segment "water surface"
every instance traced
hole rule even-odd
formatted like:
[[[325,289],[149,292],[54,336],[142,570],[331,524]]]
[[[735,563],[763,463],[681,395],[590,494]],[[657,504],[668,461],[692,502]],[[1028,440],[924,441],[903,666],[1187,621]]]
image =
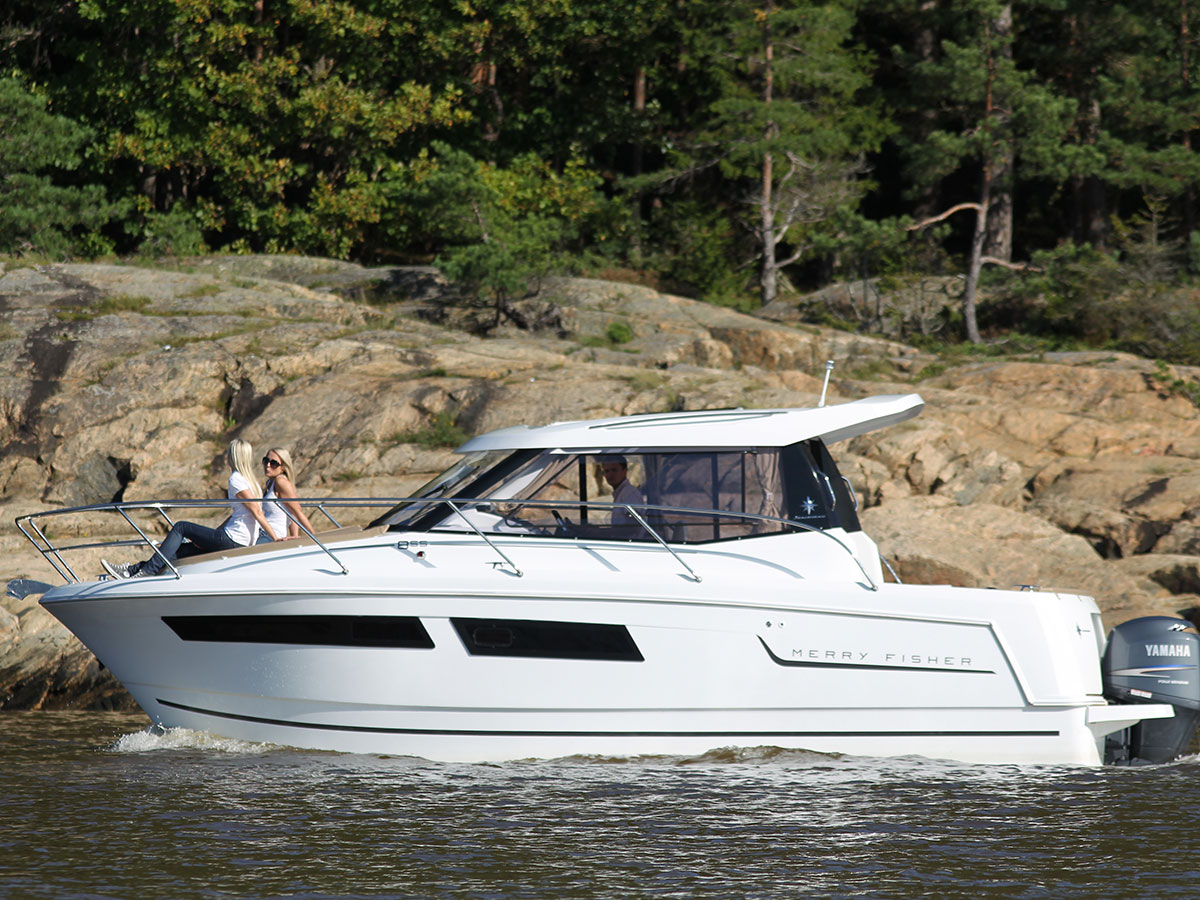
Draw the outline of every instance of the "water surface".
[[[700,757],[584,758],[492,764],[446,764],[411,758],[326,753],[228,741],[185,730],[151,733],[140,713],[0,713],[0,898],[369,898],[392,897],[525,898],[1065,897],[1200,897],[1200,761],[1193,757],[1167,766],[1138,768],[975,766],[911,758],[878,760],[766,748],[714,752]]]

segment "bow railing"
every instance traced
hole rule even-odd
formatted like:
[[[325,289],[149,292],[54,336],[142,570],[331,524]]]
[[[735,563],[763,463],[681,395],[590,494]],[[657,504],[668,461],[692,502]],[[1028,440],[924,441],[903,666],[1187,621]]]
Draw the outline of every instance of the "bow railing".
[[[699,541],[678,536],[690,529],[700,529],[707,539],[740,538],[792,532],[816,533],[833,542],[853,560],[872,591],[879,588],[852,548],[836,535],[795,519],[727,510],[647,504],[628,504],[574,500],[524,500],[505,498],[418,497],[414,498],[329,498],[289,500],[303,505],[311,514],[320,513],[340,532],[343,527],[333,510],[364,511],[397,510],[392,518],[404,518],[394,529],[415,532],[467,532],[476,535],[519,577],[524,572],[498,545],[496,540],[527,536],[589,541],[653,542],[676,561],[697,583],[702,579],[678,551]],[[181,510],[199,510],[218,514],[243,500],[194,500],[117,502],[39,512],[16,518],[16,526],[66,582],[84,581],[68,561],[68,556],[82,551],[142,547],[148,555],[157,552],[159,541],[149,532],[170,529]],[[334,541],[329,533],[310,530],[281,503],[280,508],[318,550],[330,558],[344,575],[350,570],[338,554],[336,545],[346,538],[343,530]],[[133,535],[91,540],[96,515],[117,517]],[[183,577],[178,564],[187,560],[165,561],[175,578]],[[605,524],[585,521],[588,515],[605,514],[611,520]],[[68,526],[71,517],[83,517],[85,525]],[[560,512],[579,513],[579,521],[572,522]],[[292,541],[278,541],[258,547],[287,546]],[[622,525],[611,522],[620,514]]]

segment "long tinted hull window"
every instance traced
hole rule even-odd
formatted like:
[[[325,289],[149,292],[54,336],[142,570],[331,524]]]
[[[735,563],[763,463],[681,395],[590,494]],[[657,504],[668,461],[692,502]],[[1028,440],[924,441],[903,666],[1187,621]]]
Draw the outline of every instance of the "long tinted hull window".
[[[456,619],[451,620],[470,655],[621,661],[642,661],[643,657],[626,628],[620,625],[519,620]]]
[[[381,647],[431,649],[435,644],[417,617],[359,616],[169,616],[162,619],[182,640],[189,641],[316,645],[320,646]]]

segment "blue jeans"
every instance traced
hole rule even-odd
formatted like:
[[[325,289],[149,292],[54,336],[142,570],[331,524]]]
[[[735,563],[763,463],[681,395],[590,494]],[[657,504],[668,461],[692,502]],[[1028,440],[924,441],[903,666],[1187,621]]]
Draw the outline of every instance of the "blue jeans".
[[[153,557],[141,563],[138,574],[153,575],[159,574],[169,561],[173,563],[179,555],[180,547],[184,540],[190,542],[198,553],[232,549],[241,545],[232,539],[223,528],[215,529],[185,521],[180,521],[175,523]]]

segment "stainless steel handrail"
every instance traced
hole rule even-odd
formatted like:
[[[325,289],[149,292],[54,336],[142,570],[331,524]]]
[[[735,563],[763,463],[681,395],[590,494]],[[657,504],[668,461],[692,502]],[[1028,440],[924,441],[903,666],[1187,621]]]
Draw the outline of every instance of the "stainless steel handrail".
[[[479,537],[511,567],[518,577],[523,577],[523,572],[513,563],[511,559],[498,548],[462,511],[452,500],[446,500],[445,502],[474,532]]]
[[[517,498],[456,498],[405,498],[394,501],[434,506],[440,503],[453,506],[451,501],[461,504],[470,504],[477,507],[509,504],[519,508],[539,508],[556,509],[560,507],[577,507],[581,505],[604,510],[624,509],[631,512],[640,511],[678,513],[693,517],[711,517],[739,519],[754,522],[770,522],[821,535],[837,544],[851,557],[873,591],[878,590],[878,586],[851,548],[832,533],[796,520],[751,513],[691,507],[679,507],[650,504],[622,504],[595,501],[561,500],[528,500]],[[651,537],[665,548],[698,582],[702,579],[675,553],[642,516],[638,516],[638,521]]]
[[[182,577],[173,562],[158,552],[158,544],[152,541],[132,519],[122,507],[118,510],[129,525],[136,530],[141,537],[150,547],[153,554],[151,558],[155,555],[161,557],[163,561],[171,570],[177,579]],[[168,521],[168,528],[173,528],[174,524],[170,517],[161,506],[156,506],[157,511]]]
[[[853,503],[853,507],[856,512],[859,510],[859,503],[856,492],[850,480],[845,475],[841,475],[842,480],[846,486]]]
[[[346,565],[321,542],[312,531],[287,509],[287,503],[282,501],[275,501],[278,507],[290,521],[294,522],[301,531],[306,535],[340,567],[342,574],[349,575],[349,570]],[[336,527],[340,527],[339,523],[322,508],[318,506],[319,510],[325,514]]]
[[[892,576],[896,583],[903,584],[903,582],[887,559],[881,555],[879,557],[881,562]]]
[[[333,515],[328,512],[323,503],[317,503],[315,509],[320,512],[333,524],[335,528],[341,528],[341,524]],[[288,518],[291,518],[290,513]]]
[[[28,514],[14,520],[22,533],[67,582],[82,581],[62,556],[64,552],[104,547],[146,546],[157,552],[157,544],[128,514],[139,510],[156,512],[169,522],[168,509],[228,507],[243,501],[223,499],[108,503]],[[854,551],[834,534],[803,522],[785,518],[726,510],[644,504],[620,504],[596,501],[583,501],[589,508],[628,511],[652,540],[664,549],[698,582],[702,579],[656,530],[647,518],[654,519],[660,512],[690,517],[733,519],[756,523],[769,523],[821,535],[837,544],[856,564],[871,590],[878,590],[878,586]],[[464,513],[464,509],[502,506],[555,509],[566,506],[580,506],[579,500],[527,500],[516,498],[417,497],[413,498],[323,498],[311,500],[296,497],[294,501],[317,508],[339,527],[339,523],[325,508],[392,508],[402,502],[420,507],[446,506],[498,555],[520,577],[523,571]],[[90,512],[118,512],[140,537],[136,540],[125,539],[64,545],[56,545],[46,534],[41,522],[55,517]],[[301,524],[280,504],[287,515],[321,551],[331,558],[344,575],[350,570],[312,531]],[[173,564],[171,570],[178,579],[182,575]],[[597,535],[596,539],[613,539]]]
[[[669,553],[679,562],[682,567],[686,569],[693,579],[698,583],[702,580],[700,576],[671,548],[632,506],[626,506],[625,509],[634,516],[641,526]]]
[[[82,580],[61,555],[66,551],[124,546],[144,546],[149,548],[152,554],[158,554],[159,543],[149,536],[129,515],[130,510],[156,511],[167,523],[169,528],[176,524],[166,509],[181,509],[228,508],[246,501],[235,499],[190,499],[177,501],[121,502],[98,504],[32,513],[15,518],[15,525],[65,581],[78,583]],[[140,540],[119,540],[55,546],[39,525],[38,520],[67,515],[75,515],[92,512],[117,512],[139,536]],[[316,546],[333,560],[343,574],[349,574],[348,568],[312,531],[305,527],[281,504],[284,513],[313,541]],[[183,576],[171,561],[161,557],[177,579]],[[371,501],[377,505],[392,505],[379,501]],[[38,536],[36,540],[30,533],[30,529]],[[337,522],[327,514],[331,521]]]

